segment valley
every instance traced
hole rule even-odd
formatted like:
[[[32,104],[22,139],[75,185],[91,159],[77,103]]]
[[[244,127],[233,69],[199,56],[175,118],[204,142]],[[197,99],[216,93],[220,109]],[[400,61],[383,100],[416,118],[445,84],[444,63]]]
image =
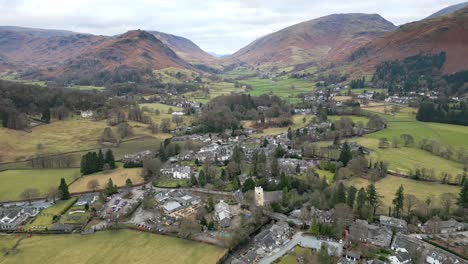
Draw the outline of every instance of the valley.
[[[441,10],[420,20],[396,25],[378,14],[353,12],[326,15],[275,30],[266,27],[263,32],[274,32],[262,36],[230,55],[214,56],[187,38],[159,31],[127,28],[112,35],[78,33],[73,31],[0,26],[0,263],[215,263],[238,264],[263,263],[439,263],[468,263],[468,66],[465,53],[468,48],[468,7],[462,3]],[[199,39],[215,37],[204,33],[194,24],[192,34],[199,33]]]

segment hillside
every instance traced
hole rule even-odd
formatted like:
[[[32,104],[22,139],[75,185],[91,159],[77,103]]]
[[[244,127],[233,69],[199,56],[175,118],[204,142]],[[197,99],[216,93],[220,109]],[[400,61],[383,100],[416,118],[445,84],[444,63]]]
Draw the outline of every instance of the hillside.
[[[147,31],[160,40],[166,45],[172,49],[178,56],[187,61],[194,64],[210,64],[214,63],[219,60],[215,57],[204,51],[198,46],[190,40],[183,37],[178,36],[156,31]]]
[[[125,75],[131,74],[136,78],[140,78],[139,73],[171,67],[186,69],[191,68],[188,63],[179,57],[173,50],[152,34],[140,30],[130,31],[124,34],[112,37],[51,30],[0,27],[0,61],[2,70],[18,71],[23,78],[40,79],[51,79],[58,78],[68,81],[75,81],[80,80],[91,84],[95,78],[106,80],[113,79],[116,71],[125,72]]]
[[[349,59],[358,63],[356,69],[360,69],[364,71],[371,72],[379,64],[384,61],[401,59],[421,53],[434,53],[445,52],[447,55],[446,61],[442,69],[442,73],[451,73],[468,69],[468,63],[466,60],[466,52],[468,45],[468,7],[447,16],[424,20],[403,25],[396,30],[373,40],[367,44],[353,52]]]
[[[447,7],[443,9],[442,9],[426,18],[427,19],[429,19],[444,16],[448,15],[463,8],[468,7],[468,2],[464,2],[459,4],[458,4]]]
[[[294,25],[263,37],[257,40],[233,54],[231,58],[237,59],[255,65],[291,65],[310,62],[335,61],[339,61],[348,57],[354,49],[371,40],[389,31],[393,30],[395,26],[380,16],[375,14],[335,14],[328,16],[319,18]]]

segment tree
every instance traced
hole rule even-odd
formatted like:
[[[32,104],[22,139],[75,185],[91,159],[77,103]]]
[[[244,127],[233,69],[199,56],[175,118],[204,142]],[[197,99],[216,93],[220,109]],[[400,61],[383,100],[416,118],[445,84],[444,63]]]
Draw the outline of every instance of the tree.
[[[109,178],[108,182],[104,191],[107,197],[108,196],[109,196],[118,192],[117,186],[114,184],[111,178]]]
[[[405,203],[407,210],[407,216],[410,216],[411,212],[415,205],[419,203],[419,201],[416,196],[415,196],[411,194],[406,194],[405,197]]]
[[[42,113],[42,115],[41,120],[46,123],[50,123],[51,115],[50,108],[48,107],[46,107]]]
[[[341,181],[338,185],[337,190],[336,188],[335,195],[334,204],[346,203],[346,194],[344,185]]]
[[[58,189],[59,188],[54,187],[51,187],[48,192],[47,195],[47,199],[49,199],[53,201],[54,204],[55,202],[58,197],[60,193]]]
[[[362,186],[358,192],[358,193],[356,201],[356,205],[357,209],[360,214],[362,213],[362,210],[366,204],[367,200],[367,193],[366,191]]]
[[[378,147],[382,149],[384,149],[389,148],[390,144],[387,138],[380,138],[379,140]]]
[[[276,158],[272,158],[271,161],[270,167],[271,171],[271,175],[274,177],[280,176],[279,175],[280,172],[278,160]]]
[[[374,184],[372,183],[368,185],[367,190],[367,202],[369,207],[370,213],[369,218],[369,222],[373,222],[376,212],[380,204],[380,198],[378,194]]]
[[[102,150],[103,149],[99,149],[98,156],[97,154],[97,159],[98,171],[102,171],[104,168],[105,161],[104,156]]]
[[[191,185],[192,186],[196,186],[198,183],[197,178],[196,180],[195,174],[191,174],[191,179],[190,177]]]
[[[61,178],[60,184],[58,189],[59,189],[62,201],[63,200],[67,200],[71,198],[69,191],[68,186],[64,178]]]
[[[358,190],[353,186],[351,186],[348,188],[347,199],[347,205],[351,208],[355,207],[354,206],[355,201],[356,197],[356,194]]]
[[[117,137],[115,135],[110,127],[106,127],[102,133],[101,136],[100,141],[103,142],[118,143]]]
[[[111,149],[108,149],[105,154],[105,163],[108,164],[108,165],[110,169],[114,169],[116,168],[115,159],[113,153]]]
[[[463,186],[460,192],[457,203],[462,209],[464,209],[468,208],[468,180],[464,180]]]
[[[204,170],[202,170],[204,169],[200,170],[199,174],[198,181],[201,187],[203,187],[207,184],[207,180]]]
[[[453,203],[456,199],[455,195],[451,193],[444,193],[440,195],[440,198],[441,204],[446,216],[449,216],[451,211],[451,206],[452,208]]]
[[[255,183],[253,179],[251,178],[247,178],[242,187],[242,192],[246,192],[250,190],[253,190],[255,187]]]
[[[350,147],[348,143],[349,142],[345,142],[342,147],[342,149],[338,160],[342,162],[345,167],[352,158],[352,155]]]
[[[125,185],[127,187],[132,187],[133,186],[133,182],[132,181],[130,178],[127,178]]]
[[[21,198],[28,201],[29,203],[30,205],[32,201],[32,200],[38,198],[40,195],[40,193],[38,189],[34,188],[28,188],[24,190],[20,195]]]
[[[196,233],[200,231],[200,225],[194,220],[190,218],[184,218],[181,222],[178,235],[182,238],[189,238],[193,236]]]
[[[99,183],[97,179],[92,179],[88,181],[87,185],[88,189],[91,189],[94,193],[99,187]]]
[[[398,218],[399,218],[401,217],[401,213],[404,205],[404,188],[401,184],[400,186],[395,194],[395,198],[393,199],[392,203],[394,206],[393,212],[395,217]]]

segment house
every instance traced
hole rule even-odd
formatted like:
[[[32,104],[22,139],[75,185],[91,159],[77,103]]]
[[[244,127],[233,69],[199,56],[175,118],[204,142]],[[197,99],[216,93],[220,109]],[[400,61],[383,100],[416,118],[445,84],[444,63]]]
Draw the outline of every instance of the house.
[[[386,227],[397,232],[407,233],[408,230],[407,223],[405,220],[387,216],[381,215],[379,218],[380,224],[381,226]]]
[[[166,176],[178,179],[189,179],[191,175],[192,171],[192,168],[189,166],[182,166],[176,165],[169,168],[161,169],[161,173]]]
[[[361,257],[361,253],[360,253],[356,251],[353,251],[349,250],[344,253],[344,257],[348,260],[355,262],[358,262],[359,261]]]
[[[215,206],[215,217],[218,222],[220,226],[225,227],[229,227],[232,216],[232,214],[230,210],[229,205],[222,200],[217,204]]]
[[[31,207],[23,207],[14,206],[10,207],[0,207],[0,231],[15,231],[17,228],[19,226],[26,221],[29,217],[33,217],[37,215],[39,211],[37,208]]]
[[[175,116],[183,116],[184,114],[185,113],[178,111],[172,112],[172,115]]]
[[[389,259],[391,264],[410,264],[412,259],[409,253],[405,251],[398,251],[396,255],[390,256]]]
[[[392,241],[392,234],[391,230],[387,228],[369,224],[364,220],[356,220],[349,228],[349,236],[350,240],[359,243],[369,243],[381,247],[389,247]]]
[[[168,214],[169,214],[181,208],[182,205],[179,203],[175,201],[167,201],[162,207],[165,213]]]
[[[426,263],[433,264],[450,264],[454,263],[459,264],[468,264],[468,262],[457,256],[449,252],[442,249],[443,248],[436,247],[430,244],[407,235],[401,234],[396,234],[395,238],[392,244],[391,249],[398,252],[407,252],[411,255],[417,255],[424,259]]]
[[[84,110],[86,111],[81,111],[80,114],[82,118],[89,118],[93,116],[93,111],[89,110]]]
[[[312,206],[310,211],[311,219],[315,219],[317,222],[322,223],[332,223],[334,218],[334,214],[335,210],[334,209],[326,210],[321,210]]]

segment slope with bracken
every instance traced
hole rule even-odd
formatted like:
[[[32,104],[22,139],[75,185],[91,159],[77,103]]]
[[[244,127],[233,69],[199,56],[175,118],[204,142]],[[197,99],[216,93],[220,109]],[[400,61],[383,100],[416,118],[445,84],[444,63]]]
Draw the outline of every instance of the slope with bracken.
[[[231,58],[237,59],[248,63],[255,66],[262,65],[278,66],[283,65],[292,65],[311,62],[329,62],[345,60],[351,53],[351,51],[363,44],[396,28],[393,24],[380,16],[375,14],[336,14],[297,24],[268,35],[257,40],[235,53]]]
[[[166,45],[172,49],[178,56],[190,63],[195,64],[216,64],[220,60],[204,51],[198,46],[190,40],[186,38],[178,36],[156,31],[147,31],[160,40]]]
[[[350,59],[361,67],[353,67],[356,69],[361,69],[365,72],[372,72],[376,65],[384,61],[401,59],[422,53],[436,53],[445,52],[447,56],[446,61],[442,69],[443,73],[452,73],[468,69],[468,62],[466,59],[468,47],[468,8],[465,8],[446,16],[439,17],[424,20],[403,25],[396,30],[373,40],[365,45],[354,51]]]

